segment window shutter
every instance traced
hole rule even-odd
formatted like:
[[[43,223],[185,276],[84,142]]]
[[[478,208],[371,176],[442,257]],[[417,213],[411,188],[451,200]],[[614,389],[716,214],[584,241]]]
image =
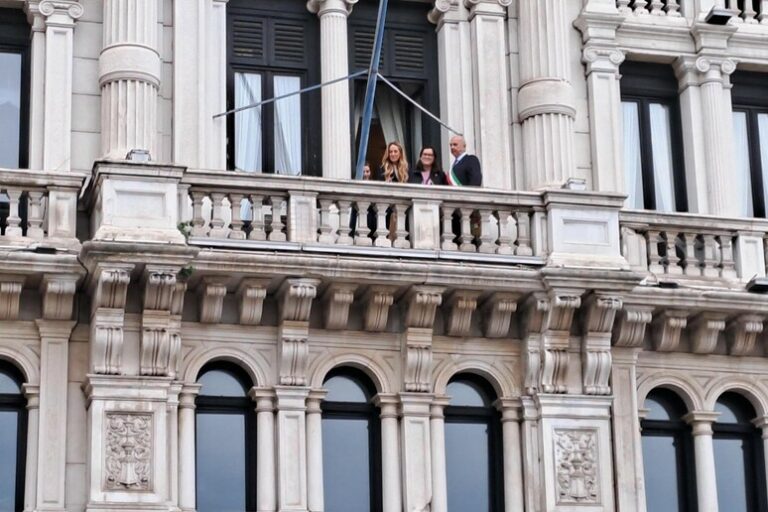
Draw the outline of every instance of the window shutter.
[[[232,53],[233,59],[241,63],[258,65],[265,63],[265,25],[264,20],[237,16],[232,21],[233,45]]]
[[[295,22],[282,20],[275,20],[273,23],[273,58],[271,64],[282,66],[299,66],[303,67],[305,64],[305,28],[303,24]]]
[[[354,27],[352,55],[353,65],[355,70],[367,69],[369,66],[374,44],[375,32],[373,27]],[[380,67],[383,71],[385,59],[385,48],[383,48],[380,61]]]
[[[426,71],[425,54],[425,50],[426,42],[423,34],[418,32],[413,32],[395,31],[393,39],[394,66],[392,71],[394,75],[401,76],[408,76],[423,77]]]

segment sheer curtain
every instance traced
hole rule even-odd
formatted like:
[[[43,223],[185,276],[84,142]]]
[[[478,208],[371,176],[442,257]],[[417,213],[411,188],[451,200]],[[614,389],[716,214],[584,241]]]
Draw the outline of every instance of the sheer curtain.
[[[301,95],[295,95],[275,102],[275,173],[287,175],[301,175]],[[298,91],[301,87],[301,81],[299,77],[293,76],[274,76],[274,96],[276,97]]]
[[[386,85],[382,84],[377,87],[375,99],[375,106],[378,113],[379,120],[387,143],[395,141],[405,144],[405,118],[403,105],[400,99],[395,93],[388,89]]]
[[[764,203],[768,209],[768,114],[758,114],[758,138],[760,150],[762,173],[763,189]]]
[[[627,208],[640,209],[644,209],[644,200],[642,174],[640,148],[638,105],[633,102],[622,102],[623,118],[623,134],[624,168],[626,185],[625,189],[628,195],[626,202]]]
[[[675,203],[673,171],[674,167],[670,126],[670,110],[667,105],[651,103],[650,108],[651,141],[652,146],[655,188],[656,210],[670,212],[675,211]]]
[[[261,107],[256,107],[239,112],[235,114],[235,169],[240,171],[253,172],[262,172],[262,124]],[[257,103],[262,100],[262,78],[260,74],[246,73],[235,73],[235,108]]]
[[[747,120],[747,116],[745,112],[733,112],[733,125],[734,155],[735,159],[734,164],[734,168],[735,172],[732,174],[735,196],[738,202],[739,214],[742,216],[754,216],[752,196],[751,173],[749,157],[749,150]]]

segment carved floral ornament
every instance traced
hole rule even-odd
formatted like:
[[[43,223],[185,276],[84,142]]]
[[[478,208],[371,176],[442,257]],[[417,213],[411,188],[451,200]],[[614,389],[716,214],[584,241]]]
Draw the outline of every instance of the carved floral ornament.
[[[600,496],[597,439],[597,434],[595,430],[554,429],[554,447],[557,499],[557,504],[590,504],[599,503]]]
[[[105,456],[105,490],[138,491],[151,491],[152,487],[151,475],[152,451],[152,414],[107,413],[106,417]]]

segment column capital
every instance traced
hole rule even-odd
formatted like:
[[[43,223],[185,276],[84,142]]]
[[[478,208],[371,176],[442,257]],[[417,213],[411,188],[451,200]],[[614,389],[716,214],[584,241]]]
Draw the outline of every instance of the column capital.
[[[27,404],[26,408],[29,410],[39,408],[40,392],[40,385],[24,383],[22,386],[22,390],[24,395],[27,400]]]
[[[272,388],[262,387],[252,387],[249,391],[248,395],[256,404],[256,412],[273,412],[275,407],[275,393]]]
[[[73,329],[77,322],[66,320],[50,320],[38,319],[34,321],[37,325],[39,333],[42,338],[66,339],[68,340]]]
[[[324,389],[312,389],[309,393],[307,397],[307,414],[312,413],[321,414],[321,404],[327,395],[328,391]]]
[[[357,0],[308,0],[306,6],[309,11],[321,17],[328,14],[341,14],[345,16],[351,14],[353,6],[359,1]]]
[[[428,15],[429,21],[439,27],[445,23],[457,23],[468,20],[468,13],[467,8],[462,0],[434,0],[434,6]]]
[[[470,19],[477,15],[492,16],[497,16],[502,17],[507,15],[507,7],[512,4],[512,0],[463,0],[464,5],[470,12]]]
[[[183,385],[179,394],[179,408],[183,409],[187,408],[192,409],[196,408],[195,401],[202,387],[202,384],[187,384]]]
[[[720,415],[720,412],[708,411],[692,411],[683,416],[683,420],[687,423],[692,426],[693,434],[695,436],[705,435],[710,436],[712,435],[712,423],[714,423]]]
[[[736,62],[732,59],[706,53],[692,56],[681,56],[676,59],[673,65],[677,77],[680,83],[680,89],[683,90],[690,86],[699,86],[704,84],[713,82],[727,85],[728,76],[736,70]]]
[[[46,26],[74,27],[74,22],[82,16],[84,12],[84,8],[78,1],[72,0],[43,0],[39,2],[34,2],[35,8],[30,5],[29,12],[38,12],[45,17]]]
[[[389,418],[398,418],[398,406],[400,402],[397,394],[391,393],[379,393],[373,397],[373,404],[381,409],[380,416],[382,419]]]
[[[450,397],[445,395],[435,395],[431,404],[430,409],[430,417],[433,419],[440,419],[444,418],[444,410],[450,403]]]
[[[762,429],[762,439],[768,440],[768,415],[763,415],[756,418],[752,420],[753,425],[758,428]]]
[[[598,44],[588,44],[584,49],[582,59],[587,68],[587,76],[593,72],[599,72],[619,75],[619,66],[625,61],[625,53],[621,50],[614,46]]]
[[[496,400],[493,404],[502,415],[501,422],[519,422],[522,418],[522,403],[520,399],[503,397]]]

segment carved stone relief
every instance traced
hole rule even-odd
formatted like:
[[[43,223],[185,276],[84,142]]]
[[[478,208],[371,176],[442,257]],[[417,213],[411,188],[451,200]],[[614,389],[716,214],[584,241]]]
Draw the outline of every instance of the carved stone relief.
[[[106,418],[105,477],[104,490],[137,491],[152,491],[152,414],[107,413]]]
[[[594,504],[599,503],[600,490],[599,485],[597,434],[595,430],[554,429],[554,448],[557,498],[557,504]]]

